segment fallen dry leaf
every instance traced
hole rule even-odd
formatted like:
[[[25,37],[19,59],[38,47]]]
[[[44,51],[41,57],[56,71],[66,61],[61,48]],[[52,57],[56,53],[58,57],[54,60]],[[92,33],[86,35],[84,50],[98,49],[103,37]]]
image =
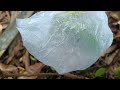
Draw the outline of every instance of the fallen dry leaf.
[[[17,54],[21,48],[21,46],[22,46],[20,41],[18,41],[17,46],[14,48],[12,53],[6,61],[7,64],[12,60],[15,55],[17,55]]]
[[[20,79],[36,79],[37,78],[37,74],[38,76],[41,70],[45,65],[39,62],[40,63],[36,63],[32,65],[30,65],[30,60],[29,56],[30,56],[27,50],[26,51],[23,57],[23,62],[25,66],[26,71],[23,73],[29,75],[27,76],[21,76],[17,78]],[[33,76],[34,75],[36,76]],[[29,77],[28,78],[28,76],[29,76]]]
[[[116,50],[118,48],[118,44],[115,44],[111,46],[106,50],[105,54],[109,54]]]
[[[21,76],[16,79],[36,79],[38,77],[36,76],[31,76],[29,77],[25,76]]]
[[[18,72],[18,68],[12,65],[6,65],[2,63],[0,63],[0,70],[3,72],[8,72],[12,73],[10,72],[17,73]]]
[[[9,22],[11,17],[10,15],[10,12],[8,11],[4,11],[6,12],[6,16],[8,20]]]
[[[118,52],[120,50],[116,50],[115,52],[108,56],[106,56],[104,62],[108,65],[111,63]]]
[[[32,65],[30,65],[30,60],[28,51],[26,49],[26,52],[24,56],[23,57],[23,62],[25,65],[26,70],[28,73],[34,75],[32,74],[36,74],[40,72],[41,70],[45,65],[41,63],[36,63]]]
[[[0,13],[0,21],[2,21],[5,15],[5,14],[2,10]]]
[[[0,23],[2,24],[10,22],[11,16],[10,11],[2,11],[0,14],[0,18],[1,22]]]
[[[2,32],[3,28],[1,24],[0,25],[0,35]]]
[[[2,55],[5,51],[6,50],[1,50],[0,53],[0,58]]]
[[[120,55],[120,49],[118,49],[118,51],[114,58],[113,59],[110,65],[112,66],[113,65],[118,61],[119,61]]]
[[[44,66],[42,63],[35,63],[34,65],[28,66],[26,70],[23,74],[27,76],[19,76],[18,79],[36,79],[38,76],[41,70]]]
[[[40,73],[41,70],[45,65],[41,63],[36,63],[32,65],[31,65],[27,68],[27,72],[32,75],[36,75]]]
[[[115,35],[115,39],[118,39],[116,40],[120,39],[120,31],[116,33],[118,34]]]
[[[6,29],[8,25],[9,24],[4,24],[2,25],[3,29]]]
[[[117,20],[120,20],[120,12],[118,11],[112,11],[111,13],[110,11],[110,16],[113,18]]]
[[[26,70],[30,64],[29,54],[27,50],[26,51],[23,57],[23,63],[24,63]]]

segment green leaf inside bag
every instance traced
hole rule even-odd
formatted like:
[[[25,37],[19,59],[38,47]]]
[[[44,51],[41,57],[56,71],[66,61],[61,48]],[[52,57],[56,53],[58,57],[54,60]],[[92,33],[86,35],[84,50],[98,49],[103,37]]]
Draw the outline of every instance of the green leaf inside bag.
[[[67,15],[76,15],[87,12],[85,11],[69,11],[64,13]]]

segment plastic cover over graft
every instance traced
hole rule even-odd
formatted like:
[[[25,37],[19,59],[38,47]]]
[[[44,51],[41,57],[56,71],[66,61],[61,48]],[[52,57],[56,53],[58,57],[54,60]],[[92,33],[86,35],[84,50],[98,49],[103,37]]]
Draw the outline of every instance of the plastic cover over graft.
[[[63,74],[69,72],[79,70],[83,70],[87,68],[96,62],[101,55],[108,49],[111,44],[113,40],[113,35],[108,25],[108,20],[107,16],[104,11],[88,11],[84,12],[78,11],[47,11],[43,12],[39,12],[35,14],[29,18],[21,19],[17,19],[17,28],[21,34],[24,46],[26,47],[29,52],[39,60],[45,64],[54,67],[54,68],[59,74]]]

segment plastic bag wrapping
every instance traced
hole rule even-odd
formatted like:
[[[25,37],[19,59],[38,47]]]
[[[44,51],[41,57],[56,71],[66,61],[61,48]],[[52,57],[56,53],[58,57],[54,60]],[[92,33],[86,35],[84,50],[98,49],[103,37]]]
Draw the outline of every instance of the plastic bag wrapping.
[[[113,35],[108,25],[108,20],[107,16],[104,11],[88,11],[84,12],[78,11],[47,11],[43,12],[39,12],[35,14],[29,18],[22,19],[18,19],[16,20],[17,26],[17,28],[22,36],[23,44],[29,52],[39,60],[45,64],[53,67],[59,74],[63,74],[69,72],[79,70],[83,70],[87,68],[96,62],[101,55],[108,49],[111,44],[113,40]]]

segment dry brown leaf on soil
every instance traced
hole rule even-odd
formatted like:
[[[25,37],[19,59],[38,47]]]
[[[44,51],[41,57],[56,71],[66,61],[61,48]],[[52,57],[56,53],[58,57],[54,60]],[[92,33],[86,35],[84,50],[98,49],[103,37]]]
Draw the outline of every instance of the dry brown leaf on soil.
[[[120,29],[120,11],[113,11],[109,13],[111,14],[110,15],[113,19],[117,20],[111,24],[114,26],[119,25],[118,29]]]
[[[13,65],[8,65],[1,63],[0,64],[0,70],[2,74],[3,77],[15,77],[13,76],[17,77],[17,75],[21,74],[26,71],[25,70],[25,69],[21,67],[17,67]],[[25,75],[26,75],[26,74],[25,73]]]
[[[0,35],[2,32],[3,28],[1,24],[0,25]]]
[[[110,14],[111,17],[117,20],[120,20],[120,11],[111,11]]]
[[[6,15],[9,22],[11,17],[10,15],[10,12],[9,11],[5,11],[6,13]]]
[[[0,11],[0,21],[2,21],[3,20],[5,15],[4,11]]]
[[[114,65],[118,60],[119,62],[120,56],[120,50],[119,48],[117,53],[110,64],[110,65]]]
[[[111,46],[106,50],[105,54],[109,54],[114,51],[118,48],[118,44],[115,44]]]
[[[114,33],[113,34],[115,40],[115,36],[118,32],[118,29],[114,28],[110,30]]]
[[[19,40],[16,46],[13,50],[13,51],[9,57],[6,62],[7,64],[12,60],[15,55],[17,55],[17,54],[21,48],[22,46],[20,41]]]
[[[4,24],[2,25],[3,29],[6,29],[7,28],[9,24]]]
[[[120,50],[116,50],[115,52],[108,56],[106,56],[104,61],[108,66],[114,59],[114,58],[118,52]]]
[[[2,54],[6,51],[4,50],[0,50],[0,56],[2,56]]]
[[[6,65],[2,63],[0,63],[0,70],[5,73],[8,72],[9,72],[12,73],[10,72],[17,73],[18,72],[18,68],[12,65]]]
[[[18,55],[17,54],[21,48],[22,46],[21,42],[20,41],[19,39],[16,47],[15,47],[13,51],[14,55]]]
[[[36,79],[38,77],[36,76],[31,76],[29,77],[25,76],[21,76],[16,79]]]
[[[8,24],[10,22],[11,16],[9,11],[3,11],[0,15],[0,22],[1,20],[0,24],[4,24],[7,23]]]
[[[30,60],[28,51],[26,51],[25,55],[23,57],[23,62],[25,66],[26,71],[30,74],[36,74],[40,72],[41,70],[45,65],[41,63],[36,63],[32,65],[30,65]]]
[[[28,51],[26,49],[26,51],[23,57],[23,62],[25,66],[26,71],[23,73],[27,75],[28,76],[21,76],[17,78],[20,79],[36,79],[37,78],[37,74],[38,76],[41,70],[45,65],[41,63],[36,63],[32,65],[30,65],[30,60]],[[36,76],[33,76],[34,75]]]
[[[23,63],[24,63],[26,70],[30,64],[29,54],[27,50],[26,51],[23,57]]]
[[[120,32],[119,30],[115,36],[115,39],[120,39]]]
[[[115,50],[120,46],[117,44],[113,44],[115,45],[110,46],[106,51],[99,59],[95,64],[97,67],[100,67],[108,65],[112,62],[115,56],[118,52],[118,50]]]
[[[17,78],[19,79],[36,79],[38,76],[40,72],[44,65],[40,63],[36,63],[33,65],[29,66],[25,72],[22,74],[27,76],[21,76]]]
[[[9,24],[11,17],[10,12],[8,11],[0,11],[0,35],[4,30],[5,29],[6,29]]]
[[[42,69],[45,65],[41,63],[36,63],[32,65],[31,65],[27,68],[27,72],[31,75],[35,75],[39,74]]]
[[[35,64],[27,67],[27,69],[23,74],[27,76],[21,76],[16,79],[36,79],[38,76],[42,68],[41,64],[42,65],[44,64],[39,63],[35,63]]]

